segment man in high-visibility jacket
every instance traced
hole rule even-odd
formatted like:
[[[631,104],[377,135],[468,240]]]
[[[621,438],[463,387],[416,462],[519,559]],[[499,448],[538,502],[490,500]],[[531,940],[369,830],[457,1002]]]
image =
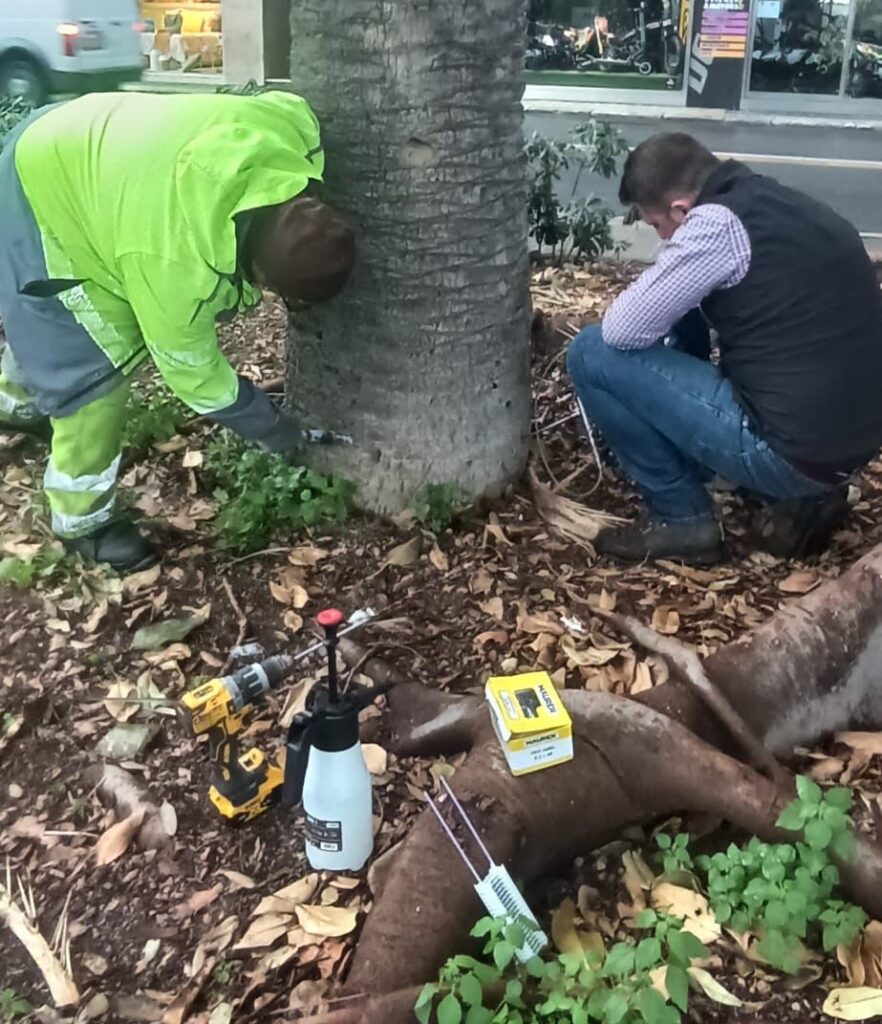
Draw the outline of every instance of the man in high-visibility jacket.
[[[128,572],[155,562],[156,552],[133,523],[115,514],[114,499],[130,373],[149,356],[168,386],[185,405],[275,452],[296,453],[306,433],[250,381],[237,375],[218,349],[215,321],[258,304],[262,287],[281,295],[290,307],[329,300],[343,287],[355,259],[353,230],[332,209],[305,194],[311,182],[322,180],[323,154],[317,120],[303,98],[280,92],[257,95],[92,95],[37,112],[9,136],[0,158],[0,301],[7,343],[0,367],[0,430],[22,430],[52,439],[44,482],[55,532],[69,550]]]

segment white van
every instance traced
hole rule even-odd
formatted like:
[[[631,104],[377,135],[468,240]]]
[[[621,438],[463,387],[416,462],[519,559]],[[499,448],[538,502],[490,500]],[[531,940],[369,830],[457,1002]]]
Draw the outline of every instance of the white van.
[[[43,104],[50,94],[88,92],[117,88],[122,82],[140,79],[143,65],[136,0],[0,0],[0,95],[21,97],[33,105]]]

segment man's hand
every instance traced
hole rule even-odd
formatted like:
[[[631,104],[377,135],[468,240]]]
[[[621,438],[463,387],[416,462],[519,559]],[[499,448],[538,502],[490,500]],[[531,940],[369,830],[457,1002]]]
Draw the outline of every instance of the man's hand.
[[[351,436],[317,428],[303,428],[291,417],[281,412],[275,425],[260,438],[259,442],[269,451],[289,457],[301,456],[308,444],[353,444]]]

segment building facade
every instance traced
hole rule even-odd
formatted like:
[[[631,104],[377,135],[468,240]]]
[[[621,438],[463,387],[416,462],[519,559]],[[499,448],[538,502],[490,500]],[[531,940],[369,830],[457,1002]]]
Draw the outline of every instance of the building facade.
[[[526,51],[527,104],[549,109],[634,105],[832,117],[847,120],[882,118],[882,0],[528,0],[528,35]],[[238,84],[286,80],[290,44],[289,0],[188,0],[176,3],[142,0],[143,44],[147,80]]]

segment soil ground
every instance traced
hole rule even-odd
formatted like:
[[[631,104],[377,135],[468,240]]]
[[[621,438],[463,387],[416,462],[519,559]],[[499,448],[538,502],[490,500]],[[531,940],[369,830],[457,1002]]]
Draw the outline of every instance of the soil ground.
[[[113,819],[84,776],[121,705],[101,703],[111,687],[142,681],[172,698],[228,665],[235,644],[258,642],[267,653],[305,647],[312,639],[309,622],[321,607],[395,609],[392,624],[364,628],[361,639],[415,680],[454,691],[475,690],[490,673],[541,666],[562,685],[634,692],[664,680],[665,668],[618,638],[559,627],[563,618],[585,620],[592,602],[612,602],[707,652],[767,619],[780,604],[837,574],[882,538],[882,466],[873,466],[857,481],[851,518],[822,559],[810,566],[787,563],[756,552],[749,539],[758,508],[725,488],[714,493],[729,541],[729,559],[714,571],[699,572],[676,566],[623,568],[594,561],[589,551],[553,536],[536,512],[526,483],[513,488],[502,500],[466,514],[437,538],[421,528],[357,517],[342,527],[275,539],[270,549],[238,560],[219,550],[214,537],[215,504],[197,461],[212,428],[200,425],[134,460],[122,484],[165,547],[161,572],[120,583],[95,570],[66,569],[23,589],[0,586],[0,854],[34,901],[39,928],[47,938],[65,920],[73,973],[83,995],[78,1020],[158,1020],[182,991],[193,1004],[190,1021],[265,1020],[289,1015],[289,993],[304,982],[341,976],[358,933],[329,938],[298,937],[291,956],[266,957],[267,950],[211,952],[210,933],[221,924],[239,941],[259,900],[306,874],[300,819],[276,810],[237,830],[224,827],[207,803],[207,751],[184,735],[172,713],[141,714],[158,729],[150,745],[121,762],[176,822],[174,858],[132,848],[108,865],[96,866],[92,850]],[[578,271],[538,277],[534,370],[538,474],[547,483],[568,479],[567,495],[603,511],[632,516],[638,503],[607,465],[600,481],[578,419],[550,427],[573,410],[562,369],[561,336],[593,316],[623,279],[620,273]],[[836,965],[828,960],[796,991],[723,949],[714,975],[746,1000],[740,1011],[697,1003],[696,1019],[769,1022],[821,1020],[819,975],[836,976]],[[21,554],[47,538],[38,494],[45,453],[35,441],[0,441],[0,537],[6,554]],[[647,843],[649,836],[635,832],[530,893],[538,910],[551,911],[586,885],[611,929],[619,928],[623,847]],[[377,854],[400,841],[439,769],[430,762],[390,759],[374,778],[382,813],[378,819]],[[239,368],[265,383],[281,378],[284,318],[271,304],[226,332],[225,348]],[[827,750],[803,752],[801,764],[823,781],[845,780],[871,800],[879,787],[879,760],[832,740]],[[41,976],[9,929],[0,930],[0,990],[14,990],[37,1008],[49,1001]],[[208,607],[208,620],[183,641],[151,653],[132,649],[133,632],[140,627]],[[354,888],[324,878],[317,902],[369,912],[371,893],[365,878]],[[254,740],[270,752],[282,741],[277,715],[284,692],[251,727]],[[411,565],[384,565],[391,550],[416,536],[422,549]],[[320,671],[319,662],[307,662],[291,688],[296,697]],[[303,601],[288,596],[297,582],[309,596]],[[73,1019],[46,1009],[41,1020]],[[693,833],[711,824],[690,822]]]

